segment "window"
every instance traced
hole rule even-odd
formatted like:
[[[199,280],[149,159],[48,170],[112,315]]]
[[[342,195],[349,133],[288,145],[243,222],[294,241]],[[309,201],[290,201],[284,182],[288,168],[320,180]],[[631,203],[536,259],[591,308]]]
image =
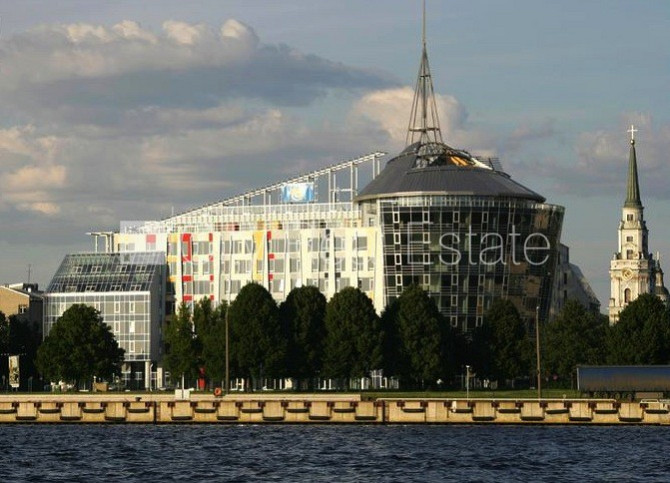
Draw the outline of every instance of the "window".
[[[120,313],[121,309],[121,304],[119,301],[115,301],[114,304],[114,313]]]
[[[631,236],[627,236],[626,239],[627,242],[632,243],[633,241],[633,237]]]
[[[288,247],[289,251],[289,252],[294,253],[298,252],[300,249],[300,239],[289,239]]]
[[[285,239],[272,239],[271,242],[271,251],[275,253],[281,253],[285,252],[285,245],[286,247]]]
[[[402,264],[402,255],[398,253],[394,254],[394,261],[396,266],[398,266]]]
[[[451,316],[450,319],[450,323],[452,327],[456,328],[458,325],[458,320],[457,316]]]
[[[481,316],[477,316],[476,319],[476,327],[481,327],[483,324],[483,317]]]
[[[91,268],[91,273],[94,274],[101,273],[102,269],[102,267],[97,265]]]
[[[430,244],[430,233],[428,232],[424,232],[423,235],[423,243],[426,244]]]
[[[631,290],[627,288],[624,292],[624,301],[625,303],[629,303],[631,300]]]
[[[396,232],[393,235],[393,241],[395,245],[399,245],[401,242],[401,237],[400,233]]]
[[[392,213],[392,217],[393,223],[399,223],[400,221],[400,216],[399,212],[395,211]]]
[[[454,211],[452,215],[453,217],[453,223],[458,223],[460,220],[460,214],[458,211]]]
[[[269,269],[271,272],[282,273],[284,272],[284,260],[282,259],[273,259],[269,261]]]
[[[627,221],[634,221],[634,215],[632,214],[627,214]]]
[[[630,260],[634,258],[633,251],[632,249],[628,249],[626,252],[626,259],[628,259]]]
[[[396,286],[398,287],[402,287],[402,275],[398,274],[395,277]]]
[[[129,313],[134,314],[135,312],[135,303],[134,301],[130,301],[129,304]],[[133,327],[133,332],[134,330],[134,324]]]
[[[363,236],[360,236],[353,238],[353,247],[351,247],[355,250],[367,250],[367,237]]]

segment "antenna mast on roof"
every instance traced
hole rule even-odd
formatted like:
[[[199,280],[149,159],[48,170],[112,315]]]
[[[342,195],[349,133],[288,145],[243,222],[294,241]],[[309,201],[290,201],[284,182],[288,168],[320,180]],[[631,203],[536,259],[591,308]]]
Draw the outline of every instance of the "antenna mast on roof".
[[[423,0],[422,35],[422,57],[415,90],[406,140],[407,145],[413,144],[417,141],[424,145],[428,143],[443,143],[442,138],[434,93],[432,80],[427,53],[426,40],[426,9],[425,0]]]

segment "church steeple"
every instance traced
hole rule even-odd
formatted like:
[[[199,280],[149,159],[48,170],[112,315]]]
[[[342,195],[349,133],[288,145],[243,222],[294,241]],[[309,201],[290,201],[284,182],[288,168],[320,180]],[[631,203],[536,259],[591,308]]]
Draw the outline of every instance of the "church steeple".
[[[624,205],[624,207],[633,208],[641,208],[642,206],[640,195],[637,167],[635,144],[635,133],[637,131],[632,124],[630,131],[631,135],[629,159],[628,174],[626,198]]]

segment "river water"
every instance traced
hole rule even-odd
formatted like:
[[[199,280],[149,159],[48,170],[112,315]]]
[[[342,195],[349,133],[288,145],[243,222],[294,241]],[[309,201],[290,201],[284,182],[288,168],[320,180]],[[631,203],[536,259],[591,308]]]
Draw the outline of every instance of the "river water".
[[[670,428],[649,426],[603,427],[577,426],[436,426],[414,425],[401,426],[255,425],[4,425],[0,426],[0,482],[71,481],[91,482],[168,481],[302,481],[348,482],[369,481],[397,482],[412,481],[504,482],[557,481],[623,481],[670,482]]]

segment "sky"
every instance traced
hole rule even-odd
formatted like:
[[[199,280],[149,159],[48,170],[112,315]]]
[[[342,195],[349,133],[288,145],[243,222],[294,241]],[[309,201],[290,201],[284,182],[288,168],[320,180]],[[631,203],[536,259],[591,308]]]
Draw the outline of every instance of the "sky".
[[[90,1],[0,0],[0,284],[28,280],[47,285],[65,254],[94,249],[86,231],[118,229],[120,221],[158,219],[294,175],[379,150],[392,154],[402,150],[420,56],[421,8],[420,0],[296,0]],[[444,139],[448,144],[478,154],[499,156],[505,170],[516,180],[566,209],[562,239],[571,249],[571,261],[580,266],[606,310],[609,297],[609,262],[616,248],[618,223],[625,194],[630,125],[635,123],[641,193],[650,234],[650,250],[670,256],[670,215],[668,211],[670,168],[670,2],[598,0],[471,0],[467,2],[427,0],[428,49]]]

